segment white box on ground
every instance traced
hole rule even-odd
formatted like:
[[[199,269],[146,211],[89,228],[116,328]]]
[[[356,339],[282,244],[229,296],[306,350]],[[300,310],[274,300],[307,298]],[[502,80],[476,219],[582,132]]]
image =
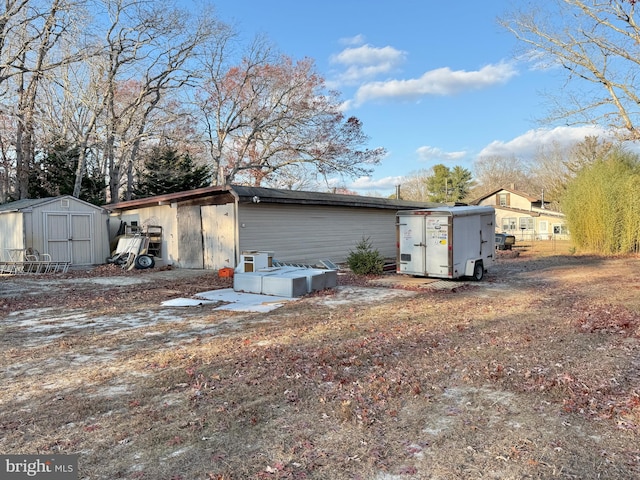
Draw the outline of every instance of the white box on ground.
[[[295,267],[281,267],[276,274],[280,276],[288,277],[295,276],[304,276],[307,280],[307,293],[322,290],[327,288],[327,279],[326,274],[327,270],[322,269],[318,269]]]
[[[337,271],[335,270],[320,270],[324,272],[325,282],[325,287],[323,288],[333,288],[337,286]]]
[[[297,297],[305,295],[307,292],[307,281],[306,276],[292,272],[275,275],[268,275],[263,277],[262,282],[262,294],[287,297]]]
[[[238,273],[234,275],[233,283],[233,287],[234,291],[240,291],[244,292],[260,294],[262,293],[263,279],[264,275],[258,272],[248,272],[246,273]]]
[[[305,272],[307,280],[307,285],[308,293],[325,289],[326,287],[326,276],[324,270],[316,269],[306,269]]]

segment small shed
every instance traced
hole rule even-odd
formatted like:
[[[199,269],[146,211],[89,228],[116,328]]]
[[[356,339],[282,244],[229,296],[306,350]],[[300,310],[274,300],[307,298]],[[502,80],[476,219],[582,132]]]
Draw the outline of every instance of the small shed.
[[[287,190],[232,185],[209,187],[106,205],[112,216],[112,237],[124,225],[133,225],[144,231],[152,227],[163,232],[159,254],[163,263],[182,268],[202,268],[207,269],[236,268],[244,252],[271,252],[275,261],[316,265],[323,258],[339,263],[344,262],[359,241],[366,237],[384,257],[395,258],[396,246],[395,217],[398,210],[434,207],[438,204],[353,195]]]
[[[32,248],[41,253],[48,253],[54,262],[68,262],[75,266],[102,264],[109,255],[108,211],[69,195],[36,199],[25,199],[0,205],[0,252],[6,261],[6,251]]]

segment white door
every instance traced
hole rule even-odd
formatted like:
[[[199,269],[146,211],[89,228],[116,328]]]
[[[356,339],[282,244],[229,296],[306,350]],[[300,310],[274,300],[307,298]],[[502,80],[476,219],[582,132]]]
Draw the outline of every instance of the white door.
[[[93,243],[93,213],[45,213],[44,222],[46,253],[50,254],[53,261],[69,262],[74,265],[89,265],[95,263]]]
[[[405,273],[423,275],[425,271],[425,257],[424,216],[420,215],[408,215],[398,217],[399,267],[400,272]]]
[[[450,217],[444,216],[426,216],[426,237],[425,241],[426,245],[426,272],[428,276],[445,277],[449,277],[450,254],[449,223]]]
[[[231,203],[227,204],[206,206],[201,206],[204,253],[204,265],[205,269],[235,268],[235,205]]]

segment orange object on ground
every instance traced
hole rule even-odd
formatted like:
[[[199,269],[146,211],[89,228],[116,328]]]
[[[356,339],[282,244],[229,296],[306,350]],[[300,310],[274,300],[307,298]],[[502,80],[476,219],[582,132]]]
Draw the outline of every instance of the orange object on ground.
[[[220,269],[218,273],[220,278],[232,278],[234,274],[234,269],[227,267]]]

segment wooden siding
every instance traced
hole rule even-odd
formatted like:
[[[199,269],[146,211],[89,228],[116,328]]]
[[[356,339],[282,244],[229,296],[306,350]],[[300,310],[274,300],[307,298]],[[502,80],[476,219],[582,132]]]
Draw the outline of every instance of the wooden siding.
[[[178,263],[181,268],[191,268],[200,269],[204,268],[204,255],[203,246],[202,223],[201,215],[199,206],[178,206],[177,211],[178,237],[178,253],[179,251]]]
[[[291,205],[241,204],[239,208],[239,242],[240,252],[249,250],[272,251],[275,259],[282,261],[317,263],[319,259],[327,258],[335,262],[344,262],[350,253],[363,238],[369,238],[374,248],[387,258],[395,258],[396,252],[395,218],[397,211],[368,208],[359,208]]]

